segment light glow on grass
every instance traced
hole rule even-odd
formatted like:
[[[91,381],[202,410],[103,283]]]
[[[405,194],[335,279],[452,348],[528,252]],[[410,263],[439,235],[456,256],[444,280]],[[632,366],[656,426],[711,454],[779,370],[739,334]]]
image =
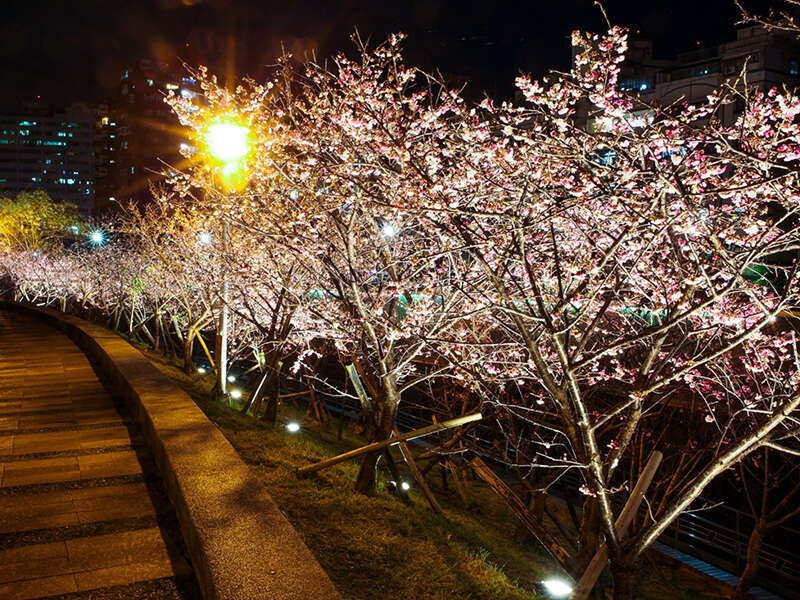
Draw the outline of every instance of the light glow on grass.
[[[300,430],[300,426],[299,423],[295,422],[290,422],[286,424],[286,430],[290,433],[296,433]]]
[[[241,399],[242,395],[241,391],[237,389],[230,391],[230,393],[231,397],[236,400]]]

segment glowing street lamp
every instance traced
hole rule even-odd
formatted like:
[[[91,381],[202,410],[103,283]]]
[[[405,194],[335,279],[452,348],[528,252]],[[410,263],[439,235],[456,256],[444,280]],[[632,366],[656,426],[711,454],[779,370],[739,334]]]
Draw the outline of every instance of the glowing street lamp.
[[[227,121],[221,121],[212,124],[208,127],[207,136],[207,141],[209,150],[214,157],[224,163],[230,163],[241,160],[249,151],[249,131],[246,127]]]
[[[95,230],[90,233],[89,238],[92,244],[97,245],[101,245],[105,242],[105,237],[103,231],[99,230]]]
[[[200,232],[198,238],[200,243],[206,245],[210,244],[212,240],[212,236],[211,233],[203,231],[204,232]]]
[[[244,159],[250,150],[250,130],[238,122],[235,117],[223,116],[213,120],[208,124],[204,136],[207,150],[211,157],[219,166],[217,173],[225,191],[235,191],[245,186],[248,178]],[[222,304],[215,350],[218,358],[218,372],[217,387],[223,397],[227,393],[228,300],[228,282],[226,274],[223,268],[222,295]],[[228,239],[228,224],[223,221],[222,242],[223,252],[227,251]],[[210,243],[211,239],[210,233],[206,239],[201,232],[200,237],[201,243]]]
[[[381,228],[381,234],[386,238],[393,238],[397,233],[396,227],[390,223],[385,223]]]
[[[299,423],[295,422],[290,422],[286,424],[286,430],[290,433],[296,433],[300,430],[300,426]]]

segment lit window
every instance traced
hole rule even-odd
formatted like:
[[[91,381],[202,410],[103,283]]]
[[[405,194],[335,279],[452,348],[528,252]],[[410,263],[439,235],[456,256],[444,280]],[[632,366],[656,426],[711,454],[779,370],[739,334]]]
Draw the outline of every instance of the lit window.
[[[147,84],[152,87],[154,85],[154,81],[151,79],[147,79]]]
[[[135,172],[135,167],[131,167],[130,170],[131,174],[134,174]]]
[[[101,122],[101,123],[103,126],[107,126],[109,123],[109,119],[106,115],[106,117],[102,117]]]
[[[179,89],[179,86],[173,83],[167,83],[165,87],[166,87],[167,90],[175,90]]]
[[[800,75],[800,60],[796,59],[791,59],[789,65],[789,75]]]

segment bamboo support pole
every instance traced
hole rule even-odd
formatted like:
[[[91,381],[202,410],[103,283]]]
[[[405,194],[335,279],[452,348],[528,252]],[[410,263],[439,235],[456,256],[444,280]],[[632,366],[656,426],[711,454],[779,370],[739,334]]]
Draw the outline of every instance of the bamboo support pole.
[[[408,466],[426,498],[433,511],[438,514],[442,515],[443,511],[437,500],[433,494],[423,476],[420,472],[417,466],[413,456],[408,447],[405,441],[397,441],[404,460]],[[395,440],[400,438],[399,434],[395,426],[394,431]]]
[[[512,510],[527,528],[565,571],[569,572],[572,559],[570,555],[547,529],[533,517],[522,499],[487,465],[478,457],[474,457],[469,463],[476,473],[499,495],[504,499]]]
[[[339,455],[313,464],[298,468],[296,471],[298,475],[304,475],[321,470],[347,460],[379,450],[385,447],[395,445],[401,442],[408,441],[469,423],[481,420],[483,418],[480,412],[434,424],[381,441],[372,443]]]
[[[632,492],[615,523],[615,529],[618,537],[623,537],[627,531],[635,516],[647,490],[663,457],[661,451],[654,451],[649,458]],[[603,544],[593,557],[570,596],[570,600],[586,600],[594,587],[608,560],[608,544]]]

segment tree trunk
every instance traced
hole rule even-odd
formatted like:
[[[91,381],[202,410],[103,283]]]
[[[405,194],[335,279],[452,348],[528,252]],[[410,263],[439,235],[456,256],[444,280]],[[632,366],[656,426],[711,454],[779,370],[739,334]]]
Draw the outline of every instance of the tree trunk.
[[[355,491],[366,495],[374,495],[376,484],[376,475],[377,465],[383,450],[378,450],[364,455],[359,470],[355,485]],[[393,429],[395,408],[396,404],[393,401],[385,402],[380,405],[381,418],[374,428],[374,433],[370,441],[372,443],[385,440],[389,438]]]
[[[268,383],[272,388],[270,396],[267,401],[264,414],[263,419],[274,425],[277,420],[277,414],[280,401],[280,392],[281,372],[282,363],[278,359],[279,355],[275,352],[275,358],[273,362],[272,375]]]
[[[613,580],[613,600],[634,600],[634,582],[637,569],[635,565],[627,561],[616,561],[612,559],[610,567]]]
[[[747,551],[745,567],[739,579],[739,581],[731,597],[731,600],[745,600],[747,597],[747,592],[753,584],[759,565],[759,554],[767,528],[763,519],[758,521],[750,535]]]
[[[190,330],[185,337],[183,343],[183,367],[184,373],[189,374],[193,373],[194,369],[193,356],[193,348],[194,332]]]
[[[576,562],[576,573],[583,573],[597,551],[600,545],[600,513],[598,501],[594,498],[588,498],[584,501],[583,514],[579,534],[579,550]]]

